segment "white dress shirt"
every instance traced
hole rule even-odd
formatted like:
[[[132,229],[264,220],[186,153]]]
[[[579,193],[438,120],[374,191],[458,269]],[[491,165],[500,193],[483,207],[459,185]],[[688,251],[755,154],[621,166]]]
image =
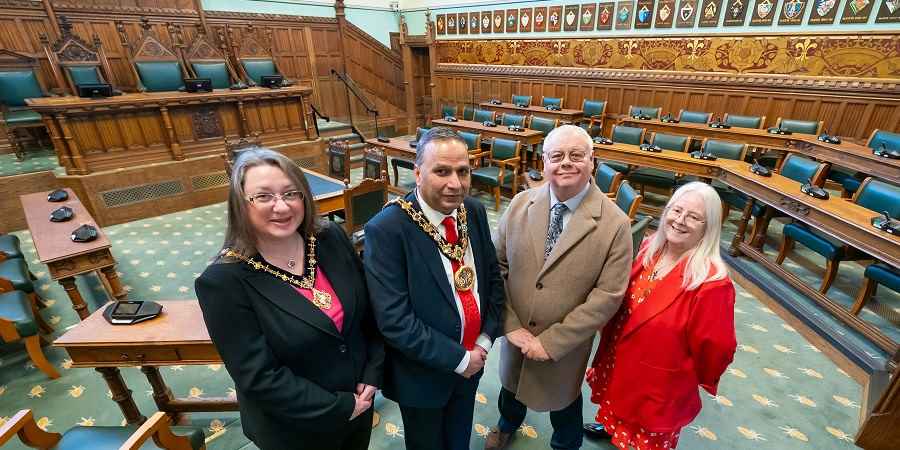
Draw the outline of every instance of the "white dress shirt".
[[[451,261],[435,246],[434,251],[439,254],[455,301],[462,326],[458,338],[458,342],[462,343],[463,335],[465,328],[465,317],[462,302],[455,288],[454,274]],[[449,215],[444,214],[432,208],[421,198],[416,190],[416,198],[426,218],[440,233],[446,240],[446,232],[443,223],[444,217],[453,217],[455,224],[457,219],[457,209]],[[463,259],[463,264],[476,269],[474,255],[470,241]],[[476,340],[476,344],[487,351],[491,350],[492,342],[487,334],[482,333]],[[467,350],[454,372],[462,374],[469,364],[470,356]],[[472,291],[480,315],[480,300],[478,288],[477,271]]]
[[[569,199],[563,202],[567,208],[562,214],[562,230],[564,231],[575,210],[576,210],[587,194],[592,182],[588,182],[586,186],[577,194]],[[554,194],[552,187],[548,186],[550,197],[550,204],[549,213],[550,223],[552,223],[552,210],[555,205],[560,202]]]

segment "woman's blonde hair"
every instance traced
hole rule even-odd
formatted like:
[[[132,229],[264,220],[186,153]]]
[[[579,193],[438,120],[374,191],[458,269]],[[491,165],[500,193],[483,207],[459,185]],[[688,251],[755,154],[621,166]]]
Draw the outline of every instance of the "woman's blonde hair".
[[[660,224],[661,229],[665,219],[674,203],[689,193],[695,193],[700,196],[704,204],[705,214],[704,234],[699,243],[688,253],[682,285],[686,290],[694,290],[704,282],[717,280],[725,278],[727,274],[727,269],[720,253],[720,241],[722,221],[722,211],[721,200],[714,188],[703,182],[690,182],[675,191],[668,202],[661,215],[663,219]],[[649,268],[665,247],[667,242],[664,230],[659,229],[650,239],[647,249],[644,253],[642,263],[645,268]],[[715,268],[711,276],[710,267]]]
[[[234,163],[229,185],[228,204],[228,215],[223,250],[229,248],[241,254],[249,256],[257,253],[257,237],[247,215],[247,210],[249,203],[244,187],[246,172],[253,167],[267,165],[280,168],[302,194],[304,207],[304,218],[298,230],[304,237],[312,235],[318,230],[319,226],[316,206],[307,180],[301,168],[289,158],[280,153],[270,149],[261,147],[253,147],[240,152]]]

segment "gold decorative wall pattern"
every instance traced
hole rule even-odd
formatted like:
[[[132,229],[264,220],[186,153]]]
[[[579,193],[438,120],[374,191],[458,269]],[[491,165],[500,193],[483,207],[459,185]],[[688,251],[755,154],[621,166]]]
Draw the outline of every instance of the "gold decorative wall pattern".
[[[730,36],[598,39],[486,40],[442,41],[436,42],[438,63],[551,67],[579,67],[584,68],[751,74],[793,75],[820,77],[846,77],[900,79],[900,34],[854,35],[820,35],[798,36],[783,35],[761,36]]]

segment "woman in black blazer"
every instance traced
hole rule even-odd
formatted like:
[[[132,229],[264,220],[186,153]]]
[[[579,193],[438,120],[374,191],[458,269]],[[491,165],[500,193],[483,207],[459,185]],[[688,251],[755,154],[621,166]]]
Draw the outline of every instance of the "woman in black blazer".
[[[342,228],[317,218],[313,197],[303,172],[289,159],[274,151],[259,148],[243,151],[234,163],[228,203],[229,213],[225,245],[218,259],[196,280],[195,287],[209,334],[235,383],[244,434],[261,449],[354,450],[367,448],[371,431],[373,396],[381,384],[384,349],[369,306],[362,266]]]

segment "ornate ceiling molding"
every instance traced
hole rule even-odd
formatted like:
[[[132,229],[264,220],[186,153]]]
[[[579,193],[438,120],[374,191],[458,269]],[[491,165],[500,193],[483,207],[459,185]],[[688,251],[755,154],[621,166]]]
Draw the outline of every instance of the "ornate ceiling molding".
[[[707,72],[690,72],[647,70],[607,69],[568,67],[555,67],[438,63],[436,73],[450,75],[458,74],[490,76],[502,76],[516,78],[547,78],[552,80],[569,79],[592,81],[621,81],[663,83],[669,84],[676,83],[722,87],[781,88],[803,90],[838,90],[862,93],[889,94],[896,96],[900,93],[900,79],[822,77],[770,74],[738,74]]]

